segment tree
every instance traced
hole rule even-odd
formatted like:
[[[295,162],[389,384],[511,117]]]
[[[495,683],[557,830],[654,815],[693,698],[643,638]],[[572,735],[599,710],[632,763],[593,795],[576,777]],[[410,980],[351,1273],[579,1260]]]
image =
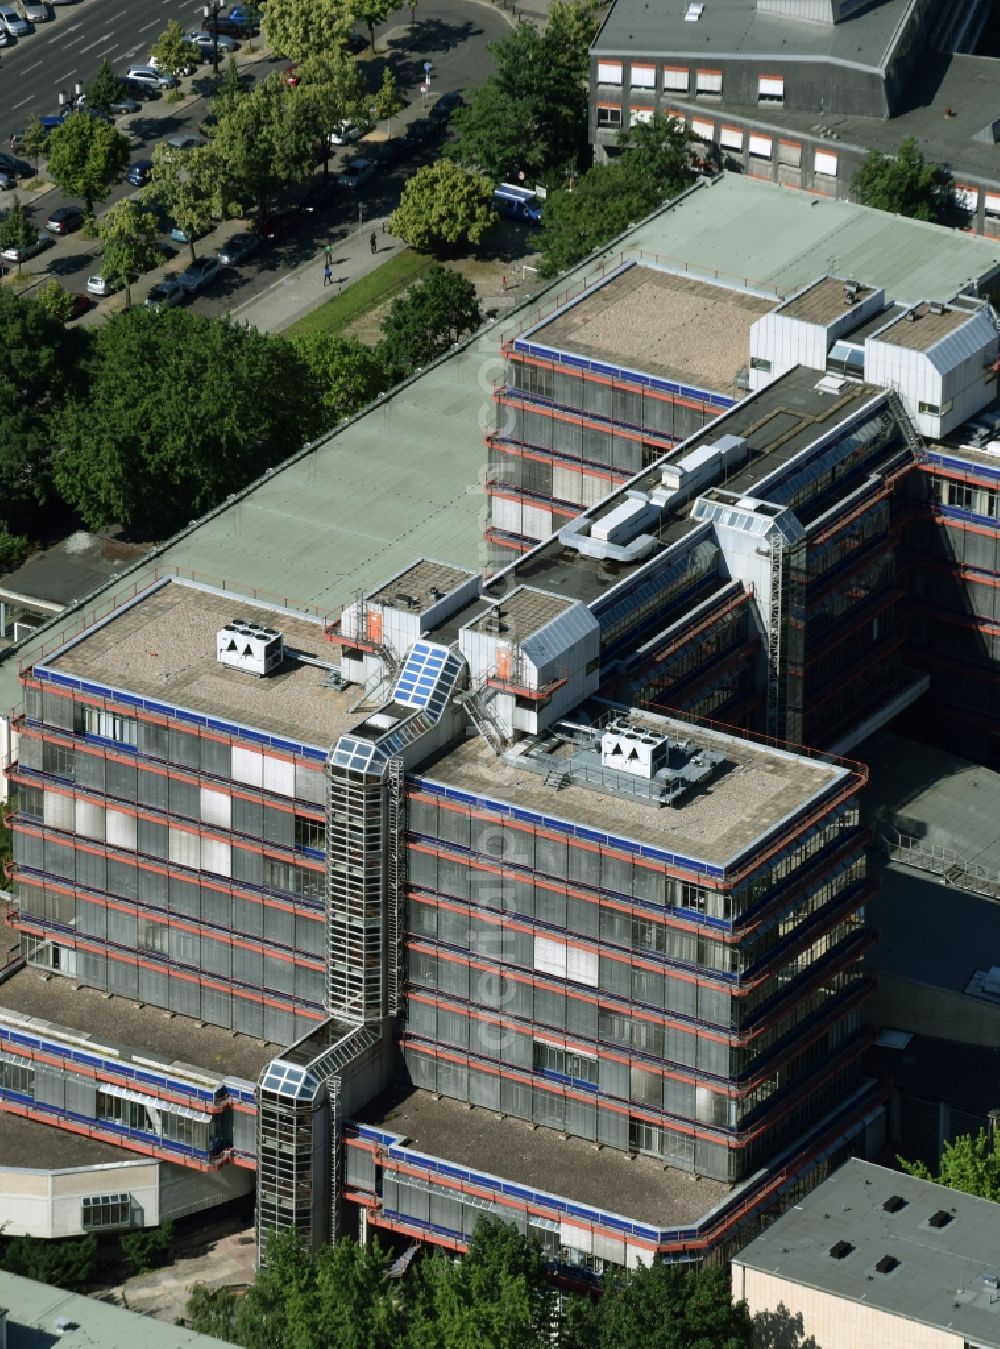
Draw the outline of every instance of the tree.
[[[112,106],[124,97],[126,88],[124,80],[114,72],[109,58],[104,57],[97,72],[85,89],[85,101],[87,110],[91,112],[99,112],[109,116]]]
[[[653,199],[660,200],[673,196],[692,180],[687,155],[687,136],[683,124],[672,117],[656,114],[650,122],[639,123],[634,127],[619,134],[619,144],[624,152],[618,162],[622,163],[630,180],[646,188]]]
[[[269,0],[263,21],[267,38],[276,55],[282,56],[294,62],[301,62],[313,53],[327,53],[344,44],[351,25],[353,15],[344,0]]]
[[[103,245],[102,274],[114,288],[124,287],[126,309],[131,305],[131,282],[139,275],[150,270],[164,260],[158,246],[158,229],[155,219],[148,210],[144,211],[134,199],[126,198],[109,210],[99,223],[98,232]]]
[[[252,480],[318,431],[321,413],[312,400],[310,373],[287,341],[225,320],[210,320],[179,308],[156,314],[141,307],[113,315],[94,332],[86,398],[72,400],[52,419],[56,486],[91,528],[118,521],[149,537],[163,537]]]
[[[200,49],[185,38],[183,27],[178,20],[170,20],[158,39],[152,45],[151,54],[163,69],[174,74],[183,74],[189,68],[196,69],[201,57]]]
[[[356,20],[363,23],[368,27],[372,54],[375,54],[375,28],[377,24],[383,23],[388,16],[396,6],[394,0],[351,0],[351,13]]]
[[[580,1333],[589,1318],[582,1316],[577,1338],[582,1344],[636,1346],[645,1349],[750,1349],[753,1344],[753,1325],[745,1302],[733,1303],[730,1280],[726,1266],[713,1266],[695,1270],[658,1261],[650,1266],[639,1266],[628,1278],[607,1276],[602,1300],[594,1309],[587,1329],[598,1332],[596,1339],[588,1341],[586,1330]]]
[[[58,281],[53,278],[33,293],[32,300],[37,304],[50,316],[63,324],[71,318],[74,305],[74,297]]]
[[[298,65],[299,86],[287,92],[297,101],[296,113],[303,122],[314,145],[318,143],[322,149],[325,174],[329,169],[330,146],[329,132],[342,121],[360,127],[370,126],[369,97],[365,90],[357,64],[343,47],[335,47],[328,51],[310,56]],[[381,89],[375,100],[383,95]]]
[[[390,219],[389,230],[418,250],[435,252],[458,245],[478,244],[497,219],[493,204],[493,186],[487,177],[447,159],[440,159],[419,169],[406,181],[399,204]]]
[[[95,201],[105,199],[113,184],[125,173],[130,157],[130,144],[127,138],[102,119],[83,111],[75,111],[50,133],[47,153],[49,173],[59,188],[69,195],[83,198],[87,217],[93,217]]]
[[[281,186],[306,179],[313,170],[316,133],[314,104],[298,97],[299,89],[290,89],[280,71],[270,76],[245,99],[235,104],[219,122],[213,141],[219,163],[232,190],[253,199],[258,214],[263,217]]]
[[[536,1240],[525,1240],[511,1225],[491,1216],[478,1221],[466,1255],[457,1263],[444,1253],[436,1250],[414,1270],[409,1343],[414,1346],[438,1346],[509,1345],[524,1349],[540,1349],[552,1343],[552,1325],[556,1307],[555,1292],[549,1280],[545,1259]]]
[[[558,187],[587,153],[587,45],[580,36],[586,30],[578,18],[576,6],[563,3],[558,8],[541,35],[531,24],[520,24],[510,36],[490,46],[496,70],[472,96],[469,106],[460,110],[453,121],[459,136],[447,153],[464,164],[478,168],[496,182],[520,172]]]
[[[82,1290],[93,1274],[96,1266],[98,1245],[96,1236],[91,1234],[75,1239],[53,1241],[25,1236],[11,1239],[6,1244],[0,1262],[6,1271],[72,1291]]]
[[[1000,1202],[1000,1141],[984,1128],[976,1135],[960,1135],[952,1142],[945,1141],[938,1176],[934,1176],[922,1162],[908,1162],[898,1157],[899,1164],[908,1174],[996,1202]]]
[[[235,56],[231,54],[224,68],[223,76],[215,92],[212,102],[212,109],[217,121],[225,116],[241,101],[250,95],[248,86],[240,72]]]
[[[11,203],[6,213],[0,221],[0,249],[12,248],[25,249],[35,243],[39,236],[39,231],[28,215],[18,194],[14,192],[11,198]],[[20,274],[21,260],[19,255],[16,266]]]
[[[120,1240],[122,1252],[131,1265],[133,1273],[140,1274],[166,1263],[169,1257],[174,1235],[174,1223],[169,1219],[155,1227],[146,1228],[124,1234]]]
[[[458,337],[477,328],[482,320],[474,285],[456,272],[435,264],[422,280],[415,283],[404,296],[394,300],[381,325],[382,339],[377,350],[392,380],[398,380],[446,352]]]
[[[222,214],[224,204],[220,198],[221,185],[217,154],[213,143],[181,152],[162,142],[153,148],[150,181],[143,194],[146,200],[160,204],[187,236],[192,260],[195,256],[194,240],[209,229],[216,215]]]
[[[600,24],[599,7],[595,0],[551,0],[545,27],[545,36],[550,45],[561,53],[567,69],[573,71],[580,82],[586,84],[589,79],[589,51]]]
[[[44,127],[39,114],[34,114],[27,124],[22,141],[22,151],[33,160],[35,173],[37,176],[40,157],[45,154],[48,143],[49,133]]]
[[[936,169],[926,163],[915,139],[909,138],[901,143],[895,157],[885,155],[875,150],[870,151],[855,174],[852,185],[858,203],[888,212],[927,221],[937,220],[942,208],[942,196],[936,178]]]
[[[405,107],[405,100],[399,91],[393,72],[387,65],[383,72],[382,83],[373,98],[371,112],[376,121],[387,120]]]
[[[313,332],[295,336],[290,339],[295,349],[309,371],[314,383],[314,398],[323,409],[323,428],[328,429],[366,405],[385,387],[385,372],[377,355],[371,348],[356,339],[342,338],[327,332]]]

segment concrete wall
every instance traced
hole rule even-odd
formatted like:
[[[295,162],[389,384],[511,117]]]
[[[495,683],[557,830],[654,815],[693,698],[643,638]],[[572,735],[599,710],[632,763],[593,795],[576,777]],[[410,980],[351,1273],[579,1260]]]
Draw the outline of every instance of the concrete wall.
[[[83,1197],[123,1193],[130,1194],[143,1213],[143,1226],[155,1226],[160,1222],[158,1163],[142,1161],[56,1171],[38,1170],[10,1167],[0,1168],[0,1212],[3,1216],[5,1236],[29,1235],[41,1238],[55,1238],[80,1235],[83,1231],[81,1216]]]
[[[925,984],[883,974],[877,974],[876,991],[867,1008],[867,1019],[879,1027],[901,1029],[924,1035],[995,1049],[1000,1042],[1000,1008],[957,991],[935,988]],[[990,964],[984,952],[983,964]]]
[[[747,1301],[750,1312],[756,1322],[755,1341],[772,1349],[791,1349],[798,1345],[815,1344],[816,1349],[905,1349],[963,1349],[965,1342],[962,1335],[939,1330],[874,1308],[791,1282],[779,1276],[749,1269],[734,1261],[732,1268],[732,1286],[734,1299]]]

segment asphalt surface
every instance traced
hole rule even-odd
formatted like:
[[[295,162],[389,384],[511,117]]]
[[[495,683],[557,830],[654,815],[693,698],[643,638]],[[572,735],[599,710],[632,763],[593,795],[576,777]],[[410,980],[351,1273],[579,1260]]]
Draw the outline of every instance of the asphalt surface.
[[[197,27],[202,7],[170,0],[146,0],[125,10],[122,0],[78,0],[76,4],[54,8],[55,19],[0,53],[0,149],[11,129],[24,126],[32,114],[58,111],[58,91],[91,78],[105,55],[122,74],[129,64],[144,62],[151,44],[171,17]],[[390,133],[401,133],[408,121],[422,114],[443,91],[468,91],[486,77],[493,65],[488,45],[511,31],[503,12],[476,0],[421,0],[416,23],[411,30],[409,8],[397,10],[377,31],[378,50],[384,49],[408,106],[389,126]],[[189,302],[199,313],[219,314],[239,306],[295,269],[328,241],[333,242],[358,229],[359,212],[364,221],[383,219],[394,209],[409,173],[441,152],[438,137],[370,181],[359,191],[342,191],[325,211],[303,218],[302,227],[288,240],[265,248],[240,268],[226,269],[217,281]],[[133,140],[132,161],[149,157],[157,141],[183,131],[195,131],[209,109],[214,80],[209,62],[182,84],[201,96],[179,108],[157,99],[117,123]],[[66,290],[84,292],[88,275],[99,269],[99,244],[78,234],[60,240],[55,247],[24,264],[23,271],[57,277]],[[55,207],[77,203],[53,189],[32,202],[29,213],[40,228]],[[288,62],[247,52],[245,43],[240,55],[253,79],[259,79]],[[173,272],[183,268],[191,256],[188,246],[170,242],[168,220],[160,244]],[[329,168],[335,173],[345,159],[367,152],[362,142],[336,151]],[[116,186],[99,211],[135,190],[126,183]],[[431,91],[426,97],[420,91],[424,61],[432,62]],[[288,191],[289,205],[301,194],[301,188]],[[195,251],[216,251],[210,240]],[[133,293],[141,297],[149,286],[141,283]]]

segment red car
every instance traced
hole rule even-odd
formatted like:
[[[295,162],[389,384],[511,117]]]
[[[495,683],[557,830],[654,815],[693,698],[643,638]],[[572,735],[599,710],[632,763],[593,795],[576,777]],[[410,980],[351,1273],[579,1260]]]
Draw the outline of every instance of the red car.
[[[283,238],[295,232],[301,226],[302,218],[299,212],[293,209],[287,209],[273,214],[262,220],[257,231],[265,241],[273,241]]]
[[[296,63],[292,63],[285,69],[285,78],[286,82],[289,87],[297,87],[300,82],[300,78],[297,73],[297,67]]]

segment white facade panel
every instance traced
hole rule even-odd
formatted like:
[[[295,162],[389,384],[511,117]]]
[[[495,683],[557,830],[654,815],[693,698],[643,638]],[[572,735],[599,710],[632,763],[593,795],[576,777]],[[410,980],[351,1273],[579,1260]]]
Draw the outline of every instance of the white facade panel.
[[[222,827],[227,829],[231,827],[231,799],[228,794],[205,787],[201,787],[200,792],[200,816],[203,822]]]
[[[264,754],[262,762],[262,786],[265,791],[288,797],[295,797],[295,771],[293,762],[270,755]]]
[[[770,160],[772,155],[773,142],[771,137],[752,132],[750,132],[748,145],[750,156]]]
[[[598,61],[597,78],[599,84],[621,86],[623,77],[623,66],[621,62]]]
[[[261,751],[233,745],[231,755],[231,775],[233,780],[244,784],[258,787],[262,787],[263,756]]]
[[[101,841],[105,840],[105,807],[81,799],[77,799],[75,805],[75,832],[85,837]]]
[[[533,967],[538,972],[550,974],[562,978],[566,978],[567,968],[567,948],[566,943],[535,935],[534,942]]]
[[[721,96],[723,84],[722,71],[696,70],[696,92]]]
[[[663,73],[663,91],[668,92],[686,93],[689,89],[690,75],[688,68],[665,67]]]
[[[43,794],[43,820],[45,825],[51,828],[71,833],[74,828],[75,819],[74,800],[72,796],[52,791],[45,790]]]
[[[491,524],[497,529],[510,534],[519,535],[523,533],[521,525],[521,503],[505,497],[494,495],[490,497],[490,516]]]
[[[201,869],[219,875],[230,877],[232,873],[230,844],[221,840],[209,838],[201,838]]]
[[[691,125],[691,134],[697,138],[707,140],[712,140],[714,136],[714,122],[700,118],[693,118]]]
[[[719,139],[720,145],[724,148],[736,150],[741,152],[743,148],[744,133],[741,128],[736,128],[724,126],[720,128]]]
[[[758,98],[783,99],[784,93],[784,78],[775,76],[760,76],[758,80]]]
[[[584,950],[574,946],[567,946],[566,951],[566,969],[565,976],[568,980],[597,988],[599,980],[599,960],[597,951]]]
[[[656,86],[656,67],[651,65],[639,65],[633,64],[630,68],[630,81],[632,89],[643,89],[654,90]]]
[[[589,1254],[593,1254],[593,1231],[589,1228],[584,1228],[562,1221],[560,1225],[560,1244],[564,1247]]]
[[[134,851],[137,845],[137,823],[136,816],[108,808],[106,812],[106,840],[108,845]]]
[[[522,533],[529,538],[541,540],[551,536],[553,528],[551,511],[540,507],[524,504],[522,511]]]
[[[173,864],[196,870],[200,869],[200,837],[196,834],[176,828],[168,828],[168,858]]]
[[[836,177],[838,170],[838,158],[837,154],[817,149],[814,155],[814,168],[817,175],[823,176]]]

